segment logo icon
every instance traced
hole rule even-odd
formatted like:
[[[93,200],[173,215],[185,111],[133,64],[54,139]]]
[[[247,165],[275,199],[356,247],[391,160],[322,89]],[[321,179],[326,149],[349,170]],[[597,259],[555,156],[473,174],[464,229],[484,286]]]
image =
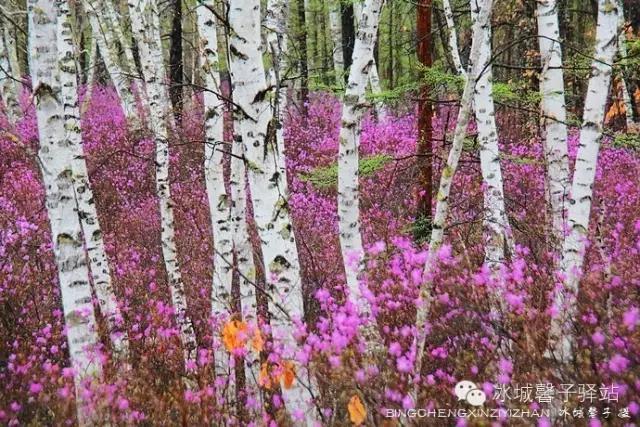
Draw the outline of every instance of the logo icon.
[[[476,385],[470,381],[464,380],[457,383],[454,388],[454,393],[457,397],[459,401],[465,401],[473,406],[481,406],[485,403],[486,399],[486,395],[483,390],[478,389]]]

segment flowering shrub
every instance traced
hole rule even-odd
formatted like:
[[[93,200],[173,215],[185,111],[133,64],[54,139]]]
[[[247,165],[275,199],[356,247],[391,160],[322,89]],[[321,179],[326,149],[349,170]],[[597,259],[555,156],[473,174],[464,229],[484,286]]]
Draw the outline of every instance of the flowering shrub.
[[[508,213],[518,247],[497,274],[482,266],[482,190],[478,159],[473,145],[466,146],[454,184],[446,243],[440,248],[435,269],[424,273],[427,250],[413,240],[416,133],[413,113],[388,117],[381,121],[368,115],[362,126],[361,157],[381,159],[360,178],[362,231],[367,253],[361,287],[373,310],[363,317],[344,299],[345,277],[340,257],[335,185],[321,185],[307,176],[334,167],[337,158],[340,109],[338,100],[323,94],[313,94],[306,119],[291,108],[285,130],[292,210],[304,281],[306,322],[297,322],[298,349],[280,348],[262,340],[271,332],[264,322],[258,330],[241,323],[225,323],[210,316],[213,247],[203,172],[204,141],[199,98],[184,110],[181,127],[171,139],[171,186],[175,205],[178,251],[199,346],[196,361],[185,370],[162,260],[159,217],[154,185],[153,143],[139,123],[126,123],[113,90],[96,86],[82,124],[85,152],[124,326],[131,341],[130,367],[112,357],[106,332],[101,330],[102,342],[94,354],[107,366],[104,379],[79,391],[101,418],[117,424],[254,425],[282,424],[301,415],[295,407],[285,416],[279,390],[297,380],[296,367],[308,367],[322,392],[318,399],[324,425],[382,422],[384,409],[451,408],[460,405],[452,391],[455,384],[464,379],[478,384],[489,397],[504,384],[571,383],[616,386],[619,407],[628,407],[631,422],[640,418],[640,191],[640,159],[635,151],[604,142],[597,173],[591,232],[582,282],[576,328],[579,351],[574,365],[559,365],[545,356],[548,326],[553,310],[549,294],[561,282],[555,274],[558,254],[556,242],[549,240],[549,219],[545,210],[544,163],[539,139],[502,140],[502,162]],[[14,130],[0,134],[0,424],[58,425],[75,423],[73,372],[69,367],[64,323],[37,155],[38,144],[34,112],[24,99],[25,114]],[[419,287],[426,282],[430,287],[427,341],[422,372],[416,375],[415,318]],[[243,356],[259,358],[258,378],[250,378],[240,369],[234,379],[214,375],[214,350],[220,347],[231,353],[231,366],[241,364]],[[444,108],[434,121],[436,148],[434,162],[436,177],[442,169],[453,127]],[[537,402],[503,402],[490,398],[488,406],[508,405],[536,409]],[[366,331],[378,327],[383,342],[372,351]],[[572,159],[577,148],[577,134],[572,132],[569,142]],[[255,247],[259,247],[254,226],[250,224]],[[419,384],[418,399],[411,391]]]

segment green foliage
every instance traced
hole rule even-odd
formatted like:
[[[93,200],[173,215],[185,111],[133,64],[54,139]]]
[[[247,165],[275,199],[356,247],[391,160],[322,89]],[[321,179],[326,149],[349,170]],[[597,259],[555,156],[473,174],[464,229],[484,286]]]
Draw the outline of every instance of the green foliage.
[[[617,148],[629,149],[630,150],[640,151],[640,134],[634,133],[623,133],[616,135],[613,141],[613,146]]]
[[[466,152],[475,152],[479,149],[479,145],[477,139],[475,138],[471,138],[467,136],[463,139],[463,143],[462,150]]]
[[[538,90],[530,90],[525,86],[514,83],[510,81],[508,82],[493,82],[493,93],[495,102],[511,105],[517,104],[529,106],[536,109],[541,100],[541,96]]]
[[[332,189],[337,186],[338,174],[338,167],[337,163],[333,163],[327,166],[318,167],[307,173],[302,175],[301,179],[306,182],[310,182],[315,187],[322,190],[327,190]],[[372,175],[381,169],[392,160],[392,157],[382,154],[372,156],[360,159],[359,166],[359,176],[364,177]]]
[[[430,67],[425,67],[420,64],[421,80],[421,84],[428,86],[435,92],[439,93],[460,92],[464,89],[464,77],[448,71],[445,69],[445,65],[439,62]]]
[[[495,101],[500,102],[516,102],[520,98],[520,94],[517,94],[514,89],[514,86],[508,83],[500,82],[493,82],[493,93]]]
[[[380,102],[387,103],[400,100],[406,98],[406,94],[413,91],[417,90],[419,87],[419,83],[415,82],[398,85],[392,89],[388,90],[384,90],[379,94],[368,93],[366,96],[367,99],[373,102]]]
[[[432,217],[425,215],[419,215],[414,221],[411,225],[411,231],[414,241],[419,245],[430,241],[432,230]]]
[[[523,165],[541,165],[544,163],[541,160],[531,157],[522,156],[506,154],[507,153],[501,153],[500,156],[502,158],[510,161],[516,164]]]

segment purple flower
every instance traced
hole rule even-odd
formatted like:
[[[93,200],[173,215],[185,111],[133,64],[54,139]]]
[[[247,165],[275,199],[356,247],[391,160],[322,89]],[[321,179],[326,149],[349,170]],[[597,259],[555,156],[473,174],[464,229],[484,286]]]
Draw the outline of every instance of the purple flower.
[[[43,388],[42,384],[35,382],[30,384],[29,391],[30,394],[34,394],[35,395],[40,393],[43,389]]]
[[[633,331],[640,322],[640,309],[637,307],[632,307],[623,314],[623,323],[625,327],[631,331]]]
[[[609,370],[614,373],[619,374],[627,370],[629,364],[629,360],[619,354],[616,354],[609,360],[608,364]]]

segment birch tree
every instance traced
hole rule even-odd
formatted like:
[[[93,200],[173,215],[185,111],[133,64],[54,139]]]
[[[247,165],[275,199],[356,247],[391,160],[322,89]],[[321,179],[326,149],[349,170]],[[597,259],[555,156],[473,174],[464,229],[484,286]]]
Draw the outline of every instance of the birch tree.
[[[477,78],[475,86],[475,93],[473,101],[480,149],[480,159],[484,200],[484,215],[483,220],[485,247],[485,262],[492,271],[497,271],[505,258],[505,249],[507,245],[513,247],[510,236],[511,232],[505,208],[503,184],[498,141],[498,132],[495,119],[495,109],[493,95],[491,52],[491,28],[492,0],[472,1],[472,14],[475,20],[483,8],[488,8],[488,22],[474,28],[482,32],[482,47],[480,53],[481,74]]]
[[[220,83],[217,34],[213,14],[208,8],[210,2],[203,2],[197,8],[198,29],[200,37],[201,61],[201,69],[206,89],[203,93],[205,113],[205,157],[204,162],[205,180],[210,210],[215,252],[214,257],[214,268],[212,292],[212,314],[219,315],[226,312],[228,306],[221,300],[228,299],[231,290],[233,253],[233,246],[231,230],[230,205],[230,200],[225,188],[223,159],[224,155],[223,122],[223,112],[224,104],[216,93],[220,94]]]
[[[382,89],[381,85],[374,53],[375,45],[375,40],[374,42],[374,46],[371,51],[371,64],[368,71],[368,82],[370,85],[372,94],[379,97],[382,93]],[[356,26],[356,31],[359,32],[360,20],[364,18],[364,3],[357,1],[354,4],[354,18]],[[380,119],[384,118],[384,113],[382,101],[377,101],[375,104],[375,111]],[[355,58],[353,58],[352,67],[355,62]],[[353,56],[356,55],[354,44],[354,51]],[[356,43],[357,41],[357,34],[356,36]],[[376,24],[377,27],[380,24]],[[377,39],[377,33],[375,37]]]
[[[549,340],[549,346],[558,360],[568,362],[574,356],[573,349],[574,344],[573,321],[577,314],[577,297],[588,237],[589,221],[598,156],[603,132],[605,109],[611,83],[612,65],[617,49],[619,18],[619,0],[599,0],[594,59],[591,66],[591,76],[589,80],[583,115],[579,144],[569,199],[567,218],[568,235],[565,239],[562,250],[561,273],[563,284],[562,288],[555,291]]]
[[[6,114],[10,124],[14,125],[22,114],[19,103],[19,98],[21,87],[20,78],[22,77],[16,54],[16,39],[9,33],[8,23],[0,21],[0,91]]]
[[[436,200],[436,205],[429,248],[429,253],[424,270],[425,274],[431,273],[435,265],[438,251],[443,241],[444,231],[449,211],[449,199],[454,176],[456,172],[472,111],[472,106],[476,80],[483,68],[480,59],[484,41],[483,27],[490,25],[490,20],[492,4],[492,0],[485,0],[473,24],[473,35],[469,60],[469,73],[465,83],[457,116],[453,139],[446,163],[441,174]],[[429,280],[421,285],[417,305],[416,325],[417,329],[415,348],[417,353],[415,373],[420,373],[422,367],[423,351],[426,339],[426,325],[429,308],[431,286]]]
[[[625,74],[625,66],[624,62],[628,56],[626,42],[626,37],[625,28],[626,24],[623,10],[624,6],[622,2],[618,3],[619,10],[618,13],[620,22],[619,24],[620,30],[618,33],[618,52],[623,62],[620,74],[620,88],[622,96],[623,105],[625,106],[625,115],[627,130],[631,129],[634,125],[634,113],[633,106],[626,81]]]
[[[187,312],[187,302],[177,254],[175,239],[175,225],[169,179],[169,123],[172,118],[168,93],[166,86],[166,73],[163,63],[157,4],[155,0],[146,1],[138,0],[130,0],[128,3],[132,26],[137,42],[149,104],[149,127],[155,141],[156,185],[156,192],[159,200],[161,224],[161,245],[173,306],[176,312],[176,321],[180,331],[180,337],[184,353],[185,363],[195,360],[197,344],[193,326]],[[144,13],[149,13],[149,19],[145,22]]]
[[[83,151],[78,102],[77,81],[77,72],[74,52],[72,22],[68,2],[58,0],[57,42],[60,76],[61,99],[63,107],[66,151],[70,160],[75,199],[83,233],[93,285],[100,309],[107,322],[113,349],[118,357],[128,358],[128,337],[121,324],[122,318],[112,284],[109,266],[88,173]]]
[[[286,59],[288,42],[287,37],[287,22],[288,8],[286,0],[268,0],[265,14],[264,25],[266,29],[266,45],[271,58],[271,66],[269,70],[270,84],[276,87],[276,95],[272,104],[276,138],[276,143],[278,148],[275,153],[278,165],[284,165],[284,116],[287,106],[287,94],[288,86],[285,82],[284,75],[287,67],[287,63]]]
[[[466,71],[462,64],[458,49],[457,34],[453,17],[453,12],[451,7],[450,0],[443,0],[443,6],[445,18],[448,30],[448,38],[449,50],[451,54],[455,69],[459,75],[466,77]]]
[[[332,54],[334,71],[336,76],[336,83],[340,86],[343,82],[342,77],[344,73],[344,58],[340,5],[340,0],[333,0],[329,6],[329,16],[330,34],[333,45]]]
[[[224,103],[219,96],[221,92],[219,66],[218,41],[214,15],[208,7],[213,7],[212,2],[203,1],[197,8],[198,29],[200,33],[201,59],[201,69],[206,89],[204,93],[205,115],[205,177],[211,215],[215,251],[212,293],[212,314],[216,319],[227,320],[234,307],[231,290],[234,262],[234,245],[236,256],[236,267],[239,273],[241,284],[241,299],[247,307],[246,319],[256,320],[255,273],[252,250],[246,224],[245,181],[244,165],[241,152],[237,158],[232,152],[230,186],[231,195],[226,193],[223,160],[224,156],[223,119]],[[230,355],[223,346],[217,346],[214,354],[217,375],[229,378],[235,377],[230,370]],[[236,393],[233,381],[229,381],[227,392],[230,397]],[[247,381],[254,375],[248,362],[246,374]]]
[[[552,233],[557,243],[561,243],[564,237],[564,226],[566,205],[570,183],[568,159],[566,116],[563,67],[556,0],[537,1],[538,38],[540,51],[542,70],[540,77],[541,109],[541,124],[543,131],[543,146],[546,163],[547,185],[547,196],[551,211],[552,223]]]
[[[51,230],[54,254],[58,272],[70,360],[74,373],[78,423],[82,426],[91,424],[91,414],[82,390],[86,384],[102,376],[102,368],[98,358],[90,350],[99,343],[86,257],[83,246],[81,225],[76,209],[71,162],[68,153],[61,93],[60,76],[56,54],[56,4],[48,0],[28,0],[27,5],[29,29],[28,34],[29,60],[36,111],[40,149],[39,154],[45,190],[45,203]]]
[[[361,271],[364,252],[360,230],[360,201],[358,173],[360,138],[360,124],[365,108],[365,92],[370,70],[373,64],[373,53],[382,6],[382,0],[367,0],[364,5],[353,52],[353,58],[343,104],[338,153],[338,226],[340,233],[340,244],[350,298],[360,312],[369,312],[366,301],[361,292],[358,282],[358,275]]]
[[[231,76],[233,84],[233,99],[238,108],[236,122],[237,144],[241,139],[245,154],[255,221],[261,241],[264,264],[270,300],[271,323],[274,341],[281,348],[281,357],[286,360],[293,360],[296,346],[293,321],[301,321],[303,316],[303,302],[299,260],[288,207],[288,191],[285,165],[277,163],[284,158],[278,154],[279,147],[271,127],[273,116],[270,106],[264,66],[262,60],[263,49],[260,35],[260,2],[256,0],[231,0],[228,14],[231,36],[229,42]],[[307,376],[304,366],[297,366],[297,380],[290,389],[283,388],[283,397],[290,410],[303,412],[305,421],[310,424],[316,419],[316,413],[312,403],[315,393],[312,380],[308,388],[300,382]]]
[[[230,211],[232,227],[232,239],[235,258],[235,267],[238,273],[239,281],[241,314],[243,319],[251,328],[258,327],[256,282],[257,276],[254,261],[253,247],[250,238],[247,220],[248,216],[247,203],[247,185],[244,150],[243,142],[239,139],[232,145],[231,162],[230,187],[232,198]],[[248,353],[245,358],[245,376],[247,383],[258,377],[259,362]],[[232,312],[233,305],[229,297],[228,306],[228,311]]]
[[[491,53],[491,26],[474,27],[474,30],[482,31],[483,45],[480,52],[481,74],[477,77],[472,102],[472,107],[476,117],[478,136],[480,144],[480,159],[483,184],[483,191],[484,215],[483,222],[485,246],[485,261],[492,270],[496,272],[505,257],[505,247],[509,247],[512,253],[514,248],[510,227],[505,208],[503,184],[499,153],[498,134],[495,118],[495,107],[493,97]],[[449,33],[448,41],[454,65],[459,73],[465,80],[469,78],[461,63],[458,50],[457,37],[450,2],[445,0],[444,5],[445,15]],[[476,21],[480,10],[485,7],[489,7],[484,0],[471,0],[472,22]]]
[[[106,20],[105,16],[102,12],[102,3],[95,0],[84,0],[85,10],[88,17],[92,33],[92,37],[96,42],[107,71],[121,102],[122,109],[127,119],[133,119],[136,115],[136,110],[135,97],[132,90],[132,83],[131,70],[125,68],[121,65],[117,46],[118,40],[116,28],[119,28],[119,23]]]

